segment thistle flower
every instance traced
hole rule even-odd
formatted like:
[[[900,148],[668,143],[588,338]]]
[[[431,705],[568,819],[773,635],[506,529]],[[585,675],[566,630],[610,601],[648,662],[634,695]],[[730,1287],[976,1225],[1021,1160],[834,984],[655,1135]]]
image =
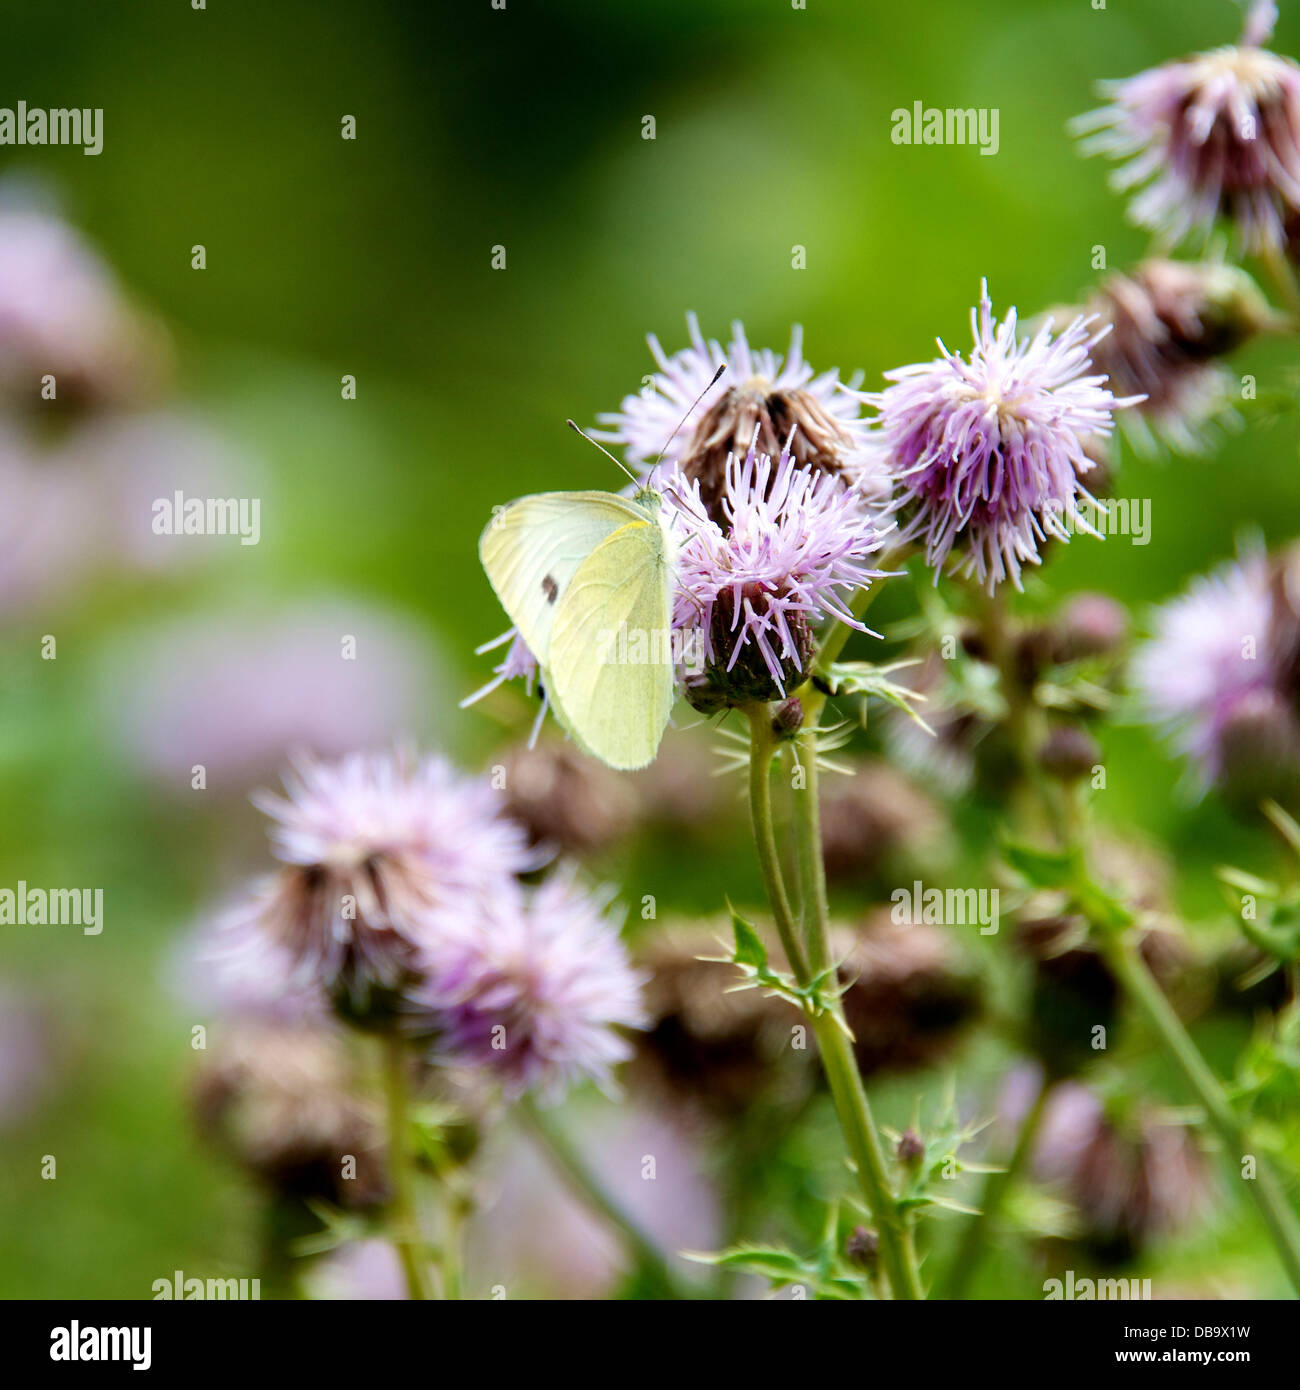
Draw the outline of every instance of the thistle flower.
[[[1296,739],[1288,735],[1295,718],[1283,694],[1276,654],[1269,640],[1274,618],[1268,566],[1263,556],[1254,556],[1195,580],[1185,594],[1156,611],[1153,637],[1140,649],[1134,660],[1134,681],[1149,719],[1167,728],[1182,752],[1196,763],[1205,782],[1220,781],[1238,771],[1238,759],[1228,757],[1232,736],[1270,710],[1280,717],[1281,753],[1291,753],[1273,771],[1294,776]]]
[[[646,463],[664,451],[664,463],[679,465],[687,481],[698,482],[703,507],[718,524],[723,524],[722,502],[730,454],[743,456],[751,449],[775,457],[787,444],[798,467],[842,476],[876,505],[887,496],[887,481],[876,463],[858,418],[861,411],[841,389],[837,370],[816,375],[802,357],[802,328],[795,325],[786,356],[750,348],[741,323],[733,323],[732,339],[725,349],[717,341],[704,341],[694,314],[686,315],[692,345],[668,357],[653,334],[647,338],[658,369],[639,393],[625,397],[619,411],[597,417],[607,427],[595,436],[624,447],[629,464]],[[718,367],[729,368],[716,385],[709,389]]]
[[[271,837],[275,854],[289,866],[241,910],[291,953],[297,966],[333,995],[361,1003],[372,989],[391,990],[408,980],[431,933],[434,908],[472,912],[479,901],[540,863],[521,829],[501,814],[496,796],[486,783],[461,776],[441,757],[415,758],[402,754],[350,755],[333,764],[303,758],[285,782],[288,797],[259,793],[253,801],[272,819]]]
[[[644,993],[649,1026],[638,1039],[634,1077],[655,1095],[662,1095],[689,1111],[734,1116],[748,1111],[757,1098],[776,1085],[796,1090],[808,1087],[812,1078],[801,1054],[790,1051],[788,1009],[784,1002],[759,989],[727,990],[720,987],[720,967],[716,960],[719,933],[715,926],[691,924],[656,932],[638,946],[636,962],[649,973]]]
[[[1190,1130],[1140,1106],[1125,1116],[1111,1116],[1098,1096],[1083,1084],[1067,1080],[1054,1086],[1047,1100],[1033,1154],[1033,1171],[1040,1181],[1060,1187],[1075,1206],[1082,1221],[1084,1239],[1103,1258],[1125,1260],[1151,1242],[1189,1228],[1208,1210],[1212,1193],[1209,1170]],[[1013,1123],[1026,1108],[1032,1085],[1025,1074],[1010,1079],[1001,1109]]]
[[[638,818],[638,801],[630,783],[591,758],[580,755],[573,746],[552,740],[535,747],[518,747],[510,751],[502,762],[507,814],[526,830],[532,844],[553,846],[570,853],[585,855],[607,850],[630,833]]]
[[[1229,401],[1234,379],[1216,360],[1258,333],[1276,326],[1277,318],[1249,276],[1240,269],[1215,262],[1188,263],[1156,258],[1144,261],[1130,273],[1109,275],[1083,311],[1113,330],[1095,344],[1093,365],[1108,376],[1110,389],[1146,398],[1121,418],[1125,433],[1138,451],[1151,455],[1162,443],[1184,453],[1202,453],[1218,428],[1238,423]],[[1076,313],[1063,309],[1052,316],[1056,326],[1063,327]]]
[[[1090,349],[1098,339],[1080,317],[1055,338],[1046,326],[1032,339],[1016,339],[1016,310],[998,326],[984,281],[978,309],[971,312],[973,347],[968,360],[950,352],[939,339],[941,358],[884,374],[893,384],[880,393],[860,396],[880,411],[876,426],[887,446],[898,489],[901,520],[898,541],[924,538],[927,563],[938,572],[954,550],[961,549],[956,572],[973,576],[990,592],[1008,577],[1019,588],[1023,563],[1040,564],[1039,544],[1049,536],[1068,541],[1072,529],[1098,534],[1079,507],[1081,502],[1097,505],[1080,480],[1094,465],[1083,447],[1087,436],[1110,434],[1114,409],[1134,402],[1115,399],[1099,375],[1087,375]]]
[[[357,1096],[347,1050],[340,1035],[331,1030],[244,1020],[223,1030],[194,1080],[192,1098],[198,1129],[218,1141],[241,1165],[283,1192],[361,1207],[382,1200],[386,1190],[384,1148],[369,1111]],[[345,1157],[357,1159],[356,1176],[343,1178]]]
[[[944,859],[948,828],[941,808],[914,783],[882,758],[856,760],[848,777],[828,782],[822,798],[821,819],[826,876],[834,881],[859,884],[876,879],[890,866],[914,864],[923,858],[931,865]]]
[[[896,1073],[934,1065],[950,1054],[982,1009],[982,990],[977,978],[961,960],[948,933],[924,924],[898,925],[892,921],[889,907],[871,915],[858,931],[840,929],[832,933],[832,950],[840,965],[845,1018],[851,1030],[858,1067],[864,1076],[885,1072]]]
[[[438,924],[421,956],[424,979],[411,991],[411,1002],[436,1035],[435,1058],[449,1063],[479,1067],[496,1076],[510,1097],[534,1089],[553,1099],[583,1076],[609,1087],[612,1067],[632,1054],[629,1044],[615,1029],[642,1027],[641,979],[631,967],[615,924],[600,903],[568,877],[555,877],[526,894],[516,886],[500,889],[472,909],[456,906],[437,914]]]
[[[1129,218],[1139,225],[1157,231],[1172,245],[1194,233],[1207,239],[1219,215],[1232,223],[1247,252],[1256,253],[1284,246],[1286,216],[1300,207],[1300,65],[1261,47],[1271,36],[1277,12],[1272,0],[1263,0],[1251,9],[1240,43],[1171,62],[1124,80],[1101,83],[1098,90],[1111,104],[1075,120],[1074,132],[1088,137],[1081,146],[1085,154],[1100,153],[1124,162],[1111,178],[1120,191],[1142,187],[1129,204]]]
[[[879,549],[888,530],[868,516],[848,488],[832,477],[803,470],[788,451],[775,460],[751,451],[742,458],[733,454],[727,467],[722,526],[705,515],[698,485],[676,469],[666,484],[665,495],[677,510],[676,523],[684,535],[678,552],[674,627],[699,629],[703,635],[705,672],[688,683],[688,697],[707,703],[718,695],[727,703],[776,698],[806,678],[814,650],[812,625],[829,615],[865,632],[845,604],[847,595],[885,573],[867,567],[867,558]]]
[[[59,406],[133,403],[146,393],[161,373],[165,354],[164,337],[156,324],[143,320],[124,298],[109,269],[74,230],[56,216],[8,196],[0,200],[0,393],[34,407],[39,403],[43,376],[54,375]]]

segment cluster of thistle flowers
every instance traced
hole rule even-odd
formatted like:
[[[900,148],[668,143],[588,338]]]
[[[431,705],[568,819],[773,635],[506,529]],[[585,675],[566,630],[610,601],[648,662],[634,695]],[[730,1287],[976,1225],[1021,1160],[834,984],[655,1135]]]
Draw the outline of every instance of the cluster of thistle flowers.
[[[1085,151],[1121,160],[1111,182],[1121,192],[1135,191],[1127,209],[1131,220],[1155,233],[1164,252],[1184,242],[1204,248],[1221,224],[1235,246],[1272,264],[1300,257],[1300,65],[1266,48],[1278,13],[1272,0],[1254,0],[1238,43],[1176,61],[1099,88],[1109,104],[1075,121]],[[1270,311],[1243,273],[1223,265],[1154,260],[1131,277],[1115,275],[1102,289],[1098,309],[1117,325],[1112,347],[1103,364],[1115,383],[1149,395],[1135,435],[1140,446],[1161,438],[1182,452],[1197,452],[1215,432],[1210,425],[1233,420],[1227,400],[1231,382],[1211,361],[1254,332],[1285,326],[1285,320]]]
[[[1117,416],[1139,447],[1199,451],[1235,418],[1223,356],[1257,333],[1288,326],[1242,269],[1217,260],[1184,263],[1160,255],[1106,278],[1081,307],[1047,313],[1032,336],[1020,336],[1014,308],[999,324],[985,286],[972,316],[972,347],[963,355],[939,343],[940,357],[885,373],[886,389],[864,393],[832,371],[816,375],[804,360],[798,329],[785,356],[751,349],[739,324],[727,346],[704,338],[692,317],[689,346],[671,355],[650,337],[657,370],[644,389],[601,418],[600,438],[620,446],[662,494],[669,530],[676,538],[674,623],[704,634],[706,671],[680,677],[684,695],[702,710],[780,698],[809,675],[819,624],[832,616],[860,628],[848,607],[851,594],[882,575],[871,564],[886,551],[894,560],[918,548],[936,576],[945,568],[991,592],[1005,581],[1021,587],[1024,567],[1039,564],[1050,542],[1098,531],[1095,524],[1116,463],[1109,442]],[[1273,28],[1274,6],[1256,3],[1239,44],[1104,87],[1112,104],[1078,123],[1095,149],[1135,158],[1118,176],[1123,187],[1155,179],[1130,212],[1172,244],[1228,218],[1246,249],[1288,251],[1300,211],[1300,66],[1263,48]],[[505,634],[511,646],[487,690],[511,678],[534,679],[537,664],[517,636]],[[1145,669],[1169,664],[1170,652],[1156,644]],[[1179,717],[1197,713],[1157,699]],[[671,434],[660,464],[647,466]],[[1206,761],[1200,737],[1188,749]]]
[[[882,576],[873,563],[884,549],[897,559],[917,547],[937,577],[947,567],[990,591],[1007,580],[1020,587],[1024,566],[1040,563],[1048,542],[1096,531],[1092,478],[1107,482],[1107,444],[1116,412],[1147,415],[1149,429],[1190,439],[1202,417],[1197,384],[1218,369],[1213,358],[1267,324],[1272,312],[1247,276],[1232,267],[1152,261],[1106,284],[1091,313],[1043,324],[1032,337],[1019,336],[1016,312],[997,322],[986,287],[971,317],[972,348],[962,355],[939,343],[941,357],[886,373],[886,389],[864,393],[832,371],[815,376],[804,360],[797,328],[787,356],[751,350],[739,323],[728,346],[705,340],[691,317],[689,346],[670,356],[650,337],[658,369],[649,386],[602,419],[601,439],[624,446],[629,463],[649,470],[674,537],[675,626],[704,633],[704,673],[681,672],[682,694],[701,711],[783,697],[810,673],[818,625],[830,616],[862,629],[846,605],[852,592]],[[511,647],[486,690],[516,676],[532,682],[537,664],[513,632]],[[647,466],[680,411],[686,421],[660,463]],[[1115,378],[1147,389],[1117,398]]]
[[[705,340],[690,315],[691,346],[669,357],[652,335],[649,341],[659,369],[647,389],[624,400],[620,411],[603,417],[595,437],[624,446],[628,461],[662,497],[674,576],[673,629],[696,637],[674,649],[703,652],[703,669],[678,667],[681,691],[701,709],[778,698],[803,681],[812,666],[815,625],[831,615],[860,628],[846,606],[847,596],[881,574],[871,563],[893,526],[887,515],[888,485],[877,448],[864,432],[857,407],[833,370],[817,376],[803,360],[798,327],[786,355],[751,350],[739,323],[728,346]],[[512,677],[533,681],[537,663],[513,631],[483,650],[509,640],[510,647],[493,680],[475,699]],[[711,388],[719,367],[727,369]]]
[[[608,1086],[612,1068],[631,1051],[619,1030],[641,1026],[640,978],[630,965],[606,901],[561,867],[536,885],[523,882],[547,862],[520,826],[502,814],[501,799],[485,779],[464,776],[438,755],[419,759],[401,752],[353,755],[332,764],[302,759],[286,782],[287,795],[262,794],[256,801],[271,819],[271,847],[284,866],[228,912],[217,930],[213,958],[228,978],[257,978],[287,999],[305,993],[351,1023],[371,1031],[399,1030],[423,1042],[430,1060],[498,1086],[511,1098],[532,1090],[553,1098],[584,1077]]]
[[[880,393],[863,393],[832,370],[816,376],[803,358],[797,327],[787,355],[752,351],[739,323],[728,346],[704,339],[691,316],[691,345],[670,356],[650,337],[658,369],[646,390],[625,398],[619,411],[602,416],[598,437],[624,447],[629,464],[642,467],[661,496],[674,546],[674,625],[704,633],[705,671],[680,677],[684,695],[702,710],[782,698],[810,674],[819,624],[832,617],[865,631],[848,606],[849,597],[885,573],[872,565],[885,549],[896,555],[919,543],[936,573],[949,563],[990,590],[1007,579],[1019,586],[1024,565],[1039,563],[1044,541],[1091,528],[1085,507],[1094,502],[1083,481],[1112,425],[1112,411],[1137,401],[1116,398],[1090,366],[1089,352],[1105,331],[1080,314],[1058,334],[1046,325],[1032,338],[1018,337],[1015,310],[999,325],[985,286],[972,317],[973,347],[965,357],[940,345],[941,358],[885,374],[893,384]],[[482,694],[512,677],[532,681],[537,666],[519,637],[509,632],[510,650]],[[678,418],[685,420],[657,465],[646,467]],[[875,418],[862,418],[863,403],[875,408]]]

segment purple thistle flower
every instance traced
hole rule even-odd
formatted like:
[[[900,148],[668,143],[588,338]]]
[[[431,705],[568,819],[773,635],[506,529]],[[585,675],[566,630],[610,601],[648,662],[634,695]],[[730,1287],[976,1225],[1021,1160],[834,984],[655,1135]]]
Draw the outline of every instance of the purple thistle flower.
[[[677,468],[665,481],[664,496],[676,513],[673,528],[681,538],[676,559],[675,628],[701,631],[707,683],[718,683],[752,699],[771,698],[804,679],[812,652],[811,625],[830,615],[865,632],[846,606],[845,595],[884,575],[866,564],[893,526],[880,527],[862,508],[859,497],[829,474],[802,469],[787,450],[776,460],[751,450],[742,460],[733,454],[728,463],[721,526],[705,514],[698,480],[688,481]]]
[[[938,343],[942,357],[884,374],[893,384],[880,393],[860,395],[880,412],[875,425],[889,450],[899,494],[900,543],[924,537],[927,562],[937,573],[954,549],[962,549],[956,572],[976,577],[989,591],[1009,577],[1019,589],[1023,563],[1040,564],[1039,543],[1049,536],[1067,540],[1072,529],[1098,534],[1079,507],[1080,501],[1097,506],[1079,479],[1095,465],[1083,447],[1088,436],[1110,434],[1114,407],[1135,404],[1134,397],[1116,401],[1101,376],[1087,375],[1090,349],[1100,335],[1090,336],[1086,319],[1078,318],[1055,338],[1047,325],[1032,339],[1016,339],[1016,309],[999,326],[984,281],[978,310],[971,310],[973,348],[967,360]]]
[[[240,911],[247,913],[290,952],[297,966],[330,992],[360,993],[373,985],[390,990],[410,977],[420,948],[428,943],[435,908],[464,911],[540,863],[523,830],[500,814],[500,800],[485,782],[465,777],[440,757],[415,758],[399,754],[351,755],[333,764],[304,758],[285,781],[288,797],[257,793],[253,802],[274,820],[270,834],[276,855],[289,866]]]
[[[1156,611],[1153,637],[1138,650],[1132,676],[1148,718],[1166,727],[1175,737],[1180,750],[1195,761],[1206,781],[1219,780],[1226,771],[1227,738],[1240,717],[1254,718],[1262,701],[1271,703],[1278,677],[1269,641],[1272,618],[1268,566],[1263,556],[1255,556],[1194,580],[1186,592]]]
[[[438,914],[438,925],[422,955],[423,981],[411,991],[414,1005],[436,1032],[435,1057],[445,1062],[483,1068],[495,1076],[512,1098],[534,1089],[553,1099],[584,1076],[608,1088],[612,1066],[630,1056],[630,1045],[614,1029],[642,1027],[641,977],[631,968],[615,924],[599,902],[568,877],[556,877],[527,894],[517,886],[504,887],[469,911],[452,908]]]
[[[1289,212],[1300,211],[1300,65],[1260,47],[1270,38],[1277,12],[1272,0],[1264,0],[1250,10],[1241,42],[1153,68],[1126,80],[1100,84],[1099,90],[1111,103],[1074,121],[1075,133],[1087,136],[1082,151],[1130,161],[1117,169],[1111,182],[1120,191],[1147,185],[1130,202],[1128,213],[1135,223],[1162,233],[1172,245],[1195,232],[1206,239],[1219,215],[1233,223],[1247,251],[1254,253],[1285,245],[1284,225]]]

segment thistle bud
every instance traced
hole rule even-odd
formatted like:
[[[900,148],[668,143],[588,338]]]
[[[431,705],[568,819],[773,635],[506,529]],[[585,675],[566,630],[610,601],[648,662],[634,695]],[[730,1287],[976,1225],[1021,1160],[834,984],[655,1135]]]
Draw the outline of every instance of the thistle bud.
[[[1253,807],[1266,796],[1293,801],[1300,768],[1300,723],[1290,703],[1275,689],[1261,688],[1242,692],[1225,716],[1219,728],[1218,741],[1222,792],[1231,799]]]
[[[878,1269],[879,1257],[879,1239],[877,1233],[872,1229],[859,1225],[850,1233],[845,1246],[845,1254],[849,1261],[870,1273],[874,1273]]]
[[[1039,755],[1040,764],[1048,774],[1064,782],[1071,782],[1087,776],[1100,761],[1101,751],[1095,740],[1087,730],[1076,724],[1059,724],[1053,727]]]
[[[925,1144],[917,1133],[909,1127],[900,1137],[896,1149],[896,1157],[903,1168],[914,1175],[919,1172],[925,1155]]]
[[[1054,626],[1055,647],[1054,660],[1064,662],[1109,654],[1123,647],[1128,635],[1128,617],[1123,605],[1108,596],[1097,593],[1082,593],[1073,597],[1064,608]]]
[[[803,725],[804,715],[802,702],[797,698],[792,698],[780,704],[772,721],[773,732],[779,739],[787,739],[793,737]]]
[[[1248,274],[1234,267],[1212,262],[1184,262],[1156,258],[1145,261],[1128,274],[1112,274],[1085,309],[1112,328],[1093,348],[1093,366],[1108,376],[1113,391],[1145,397],[1128,424],[1140,419],[1149,429],[1134,436],[1134,443],[1144,448],[1153,434],[1173,445],[1197,451],[1205,442],[1205,426],[1229,411],[1224,374],[1214,362],[1260,332],[1277,328],[1280,321]]]

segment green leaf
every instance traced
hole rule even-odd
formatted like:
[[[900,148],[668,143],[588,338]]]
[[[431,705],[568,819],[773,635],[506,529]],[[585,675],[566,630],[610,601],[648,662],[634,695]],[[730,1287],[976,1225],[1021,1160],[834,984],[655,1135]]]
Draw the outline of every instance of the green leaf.
[[[913,689],[894,683],[887,678],[889,673],[919,664],[919,659],[907,659],[880,665],[865,662],[833,663],[825,678],[833,696],[859,695],[878,699],[902,711],[928,732],[933,732],[913,706],[918,702],[924,702],[926,697]]]
[[[1043,849],[1021,843],[1004,841],[1002,851],[1007,863],[1033,886],[1039,888],[1063,889],[1073,886],[1077,875],[1078,863],[1075,854],[1068,850]]]
[[[736,965],[750,967],[760,974],[768,970],[768,954],[765,945],[751,924],[741,917],[737,911],[728,903],[735,941],[733,961]]]

